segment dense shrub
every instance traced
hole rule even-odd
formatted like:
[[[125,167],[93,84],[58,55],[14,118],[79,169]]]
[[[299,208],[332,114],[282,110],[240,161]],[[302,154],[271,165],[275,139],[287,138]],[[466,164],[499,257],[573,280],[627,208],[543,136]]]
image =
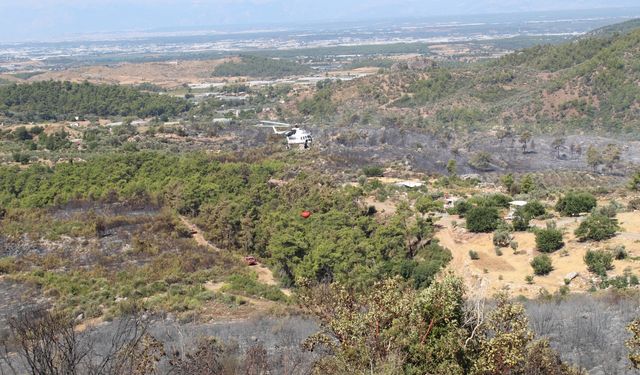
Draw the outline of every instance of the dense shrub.
[[[497,194],[480,195],[472,197],[469,202],[478,206],[489,207],[497,207],[508,208],[511,201],[512,201],[512,197],[503,194],[495,193]]]
[[[596,241],[602,241],[613,237],[620,228],[617,223],[617,220],[601,214],[592,214],[584,220],[574,232],[580,241],[585,241],[589,240]]]
[[[401,275],[405,280],[412,281],[415,288],[420,289],[427,287],[432,283],[438,273],[452,258],[451,252],[447,249],[434,242],[421,250],[419,256],[422,260],[418,261],[411,259],[404,259],[396,265],[393,273]]]
[[[368,167],[364,167],[362,171],[365,176],[370,177],[382,177],[384,172],[382,167],[378,166],[366,166]]]
[[[592,212],[593,214],[597,214],[609,217],[610,218],[615,218],[617,214],[617,212],[624,208],[619,204],[612,200],[609,204],[604,206],[595,208]]]
[[[563,247],[563,238],[562,231],[556,228],[552,225],[547,225],[547,229],[540,229],[536,230],[535,234],[536,244],[536,248],[540,251],[546,253],[550,253],[555,251]]]
[[[233,274],[227,279],[227,283],[222,290],[245,294],[250,296],[263,298],[274,301],[286,301],[287,298],[277,286],[263,284],[259,282],[255,274],[250,275],[244,274]]]
[[[525,212],[523,208],[518,208],[515,212],[513,216],[512,222],[513,228],[516,231],[525,231],[529,229],[530,216]]]
[[[609,287],[612,287],[616,289],[623,289],[627,288],[630,284],[630,279],[631,278],[626,275],[621,275],[609,279],[603,280],[600,286],[601,289],[605,289]]]
[[[631,210],[640,210],[640,198],[634,198],[630,200],[628,204],[628,209]]]
[[[602,250],[588,250],[584,257],[584,261],[590,271],[602,277],[606,277],[607,271],[613,269],[613,256],[610,252]]]
[[[522,208],[524,213],[530,217],[528,218],[534,218],[539,217],[545,215],[546,211],[545,207],[541,202],[537,201],[532,201],[530,202],[529,202]]]
[[[582,213],[589,212],[597,206],[596,198],[592,194],[581,192],[570,192],[558,200],[555,209],[564,215],[569,216],[576,216]]]
[[[438,200],[434,200],[433,198],[429,196],[423,195],[418,198],[415,203],[415,209],[419,212],[423,214],[430,212],[443,212],[443,202]]]
[[[626,251],[626,247],[623,245],[619,245],[615,247],[612,252],[616,260],[622,260],[627,258],[628,256],[628,252]]]
[[[481,232],[492,232],[498,227],[499,221],[499,216],[498,209],[494,207],[474,207],[466,214],[466,227],[469,231],[478,233]]]
[[[513,238],[511,234],[511,229],[506,226],[502,225],[494,231],[493,240],[493,245],[500,247],[505,247],[509,246]]]
[[[456,202],[455,201],[454,207],[448,211],[451,214],[458,215],[461,217],[465,217],[468,212],[473,208],[472,204],[464,200],[460,200]]]
[[[536,275],[546,275],[550,273],[553,269],[551,258],[547,254],[543,254],[537,256],[532,260],[531,265]]]
[[[520,191],[525,194],[529,194],[533,192],[537,187],[537,186],[536,182],[534,178],[531,174],[526,174],[521,178],[519,186],[520,186]]]

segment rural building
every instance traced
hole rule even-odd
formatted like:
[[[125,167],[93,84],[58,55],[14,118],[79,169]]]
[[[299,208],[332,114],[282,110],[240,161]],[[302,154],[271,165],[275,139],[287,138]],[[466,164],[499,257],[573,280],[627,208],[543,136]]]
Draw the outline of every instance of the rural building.
[[[224,117],[220,118],[214,118],[212,122],[214,123],[212,124],[229,125],[232,123],[232,120],[229,118]]]
[[[509,203],[510,209],[509,213],[506,217],[507,220],[512,220],[516,210],[521,207],[523,207],[529,202],[525,201],[517,200]]]

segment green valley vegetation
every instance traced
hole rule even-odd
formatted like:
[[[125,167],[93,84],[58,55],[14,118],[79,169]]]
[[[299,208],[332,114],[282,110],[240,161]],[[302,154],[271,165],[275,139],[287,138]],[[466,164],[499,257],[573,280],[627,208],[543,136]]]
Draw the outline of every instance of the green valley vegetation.
[[[133,116],[144,117],[168,115],[175,116],[188,110],[190,106],[184,99],[140,91],[131,87],[115,85],[98,85],[87,83],[78,83],[55,81],[44,81],[28,84],[13,84],[0,87],[0,112],[6,117],[15,121],[68,120],[89,115],[102,116]]]
[[[146,202],[168,206],[183,215],[192,216],[204,231],[205,237],[220,247],[260,256],[280,272],[282,283],[295,286],[297,279],[304,278],[321,281],[338,281],[363,288],[380,278],[399,275],[413,283],[417,289],[428,286],[439,271],[451,258],[451,254],[431,239],[435,230],[429,219],[411,218],[420,215],[408,209],[400,211],[382,223],[374,219],[370,211],[357,202],[364,192],[357,187],[334,187],[327,176],[301,174],[283,186],[274,188],[267,181],[284,172],[285,163],[267,160],[258,163],[224,162],[203,154],[174,155],[150,152],[98,156],[85,163],[70,164],[64,163],[51,168],[37,164],[23,170],[11,167],[0,167],[0,206],[10,208],[48,207],[62,205],[71,200]],[[302,209],[314,213],[307,220],[299,216]]]
[[[303,75],[312,72],[311,68],[293,61],[277,58],[271,58],[249,55],[242,55],[239,62],[226,62],[214,68],[213,76],[220,77],[235,77],[242,76],[264,78],[279,78],[294,75]]]

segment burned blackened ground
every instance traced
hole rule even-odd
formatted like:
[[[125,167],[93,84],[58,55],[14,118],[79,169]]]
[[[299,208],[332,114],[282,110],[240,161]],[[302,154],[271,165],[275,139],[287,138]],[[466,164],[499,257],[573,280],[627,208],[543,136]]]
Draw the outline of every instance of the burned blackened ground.
[[[639,311],[637,299],[611,294],[602,296],[586,295],[575,295],[560,299],[526,301],[525,304],[531,327],[539,338],[548,338],[553,347],[561,352],[564,360],[584,368],[592,375],[631,374],[637,373],[630,368],[624,343],[628,336],[625,327]],[[162,343],[168,353],[190,354],[200,340],[213,337],[224,344],[229,355],[240,357],[252,346],[260,345],[266,349],[275,366],[289,366],[290,374],[306,374],[313,363],[323,352],[305,352],[301,345],[307,337],[318,331],[319,325],[315,320],[302,316],[268,317],[234,320],[222,320],[206,322],[180,322],[170,315],[149,317],[149,332]],[[102,323],[86,331],[87,339],[95,343],[97,351],[108,348],[111,339],[118,329],[118,320]],[[170,370],[165,359],[160,365],[163,374]],[[2,300],[3,305],[14,300]],[[0,313],[8,313],[4,306]]]
[[[82,267],[95,265],[96,256],[110,256],[123,253],[130,249],[134,238],[144,234],[143,228],[159,218],[160,209],[152,206],[142,208],[126,207],[119,204],[107,204],[87,203],[81,206],[77,202],[64,207],[49,210],[42,213],[42,225],[46,225],[47,220],[63,220],[77,222],[87,226],[86,235],[80,236],[61,235],[54,238],[40,237],[36,234],[27,232],[9,236],[0,234],[0,255],[18,257],[45,256],[49,254],[54,254],[69,262],[67,266]],[[98,221],[103,222],[101,228],[93,228]]]
[[[626,374],[637,374],[636,370],[631,369],[627,356],[628,352],[623,342],[631,335],[625,328],[640,312],[640,305],[637,297],[621,296],[614,291],[599,297],[587,294],[581,295],[572,295],[562,299],[529,301],[526,304],[531,326],[538,336],[548,338],[552,346],[560,352],[564,360],[587,369],[593,375]]]
[[[473,133],[463,136],[448,136],[419,129],[403,129],[395,127],[370,127],[334,128],[324,127],[307,127],[314,135],[314,148],[333,169],[341,170],[365,166],[374,163],[392,165],[423,173],[445,173],[448,160],[456,160],[459,174],[476,173],[521,173],[555,171],[589,171],[614,178],[626,175],[635,168],[633,164],[640,163],[640,142],[621,139],[582,135],[570,135],[562,137],[564,144],[557,148],[552,143],[559,137],[553,136],[532,136],[525,150],[517,135],[499,140],[493,133]],[[283,150],[285,141],[265,133],[265,129],[257,129],[245,126],[222,130],[219,134],[233,134],[234,138],[222,147],[237,150],[268,145],[280,145]],[[621,160],[610,168],[599,166],[596,170],[587,164],[586,151],[591,145],[601,150],[611,143],[621,150]],[[482,153],[489,155],[484,166],[473,161]]]
[[[36,286],[24,284],[4,279],[0,279],[0,338],[5,339],[9,334],[9,330],[8,319],[22,312],[39,308],[47,308],[50,304],[50,299],[40,294]]]

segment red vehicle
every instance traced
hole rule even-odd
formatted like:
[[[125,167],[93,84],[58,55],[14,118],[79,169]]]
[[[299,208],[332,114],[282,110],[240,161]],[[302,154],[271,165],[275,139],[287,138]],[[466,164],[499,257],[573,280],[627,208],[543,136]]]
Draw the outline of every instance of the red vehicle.
[[[250,266],[257,265],[258,263],[256,258],[252,256],[245,256],[244,259],[245,263]]]

